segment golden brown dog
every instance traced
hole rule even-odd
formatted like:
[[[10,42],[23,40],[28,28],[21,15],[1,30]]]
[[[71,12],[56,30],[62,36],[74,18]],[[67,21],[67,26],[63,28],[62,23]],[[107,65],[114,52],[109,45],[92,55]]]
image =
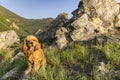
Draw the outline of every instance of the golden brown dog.
[[[28,75],[30,73],[34,74],[37,73],[40,68],[45,67],[46,63],[46,59],[44,55],[43,50],[42,50],[37,38],[35,36],[31,35],[27,36],[24,40],[23,47],[22,45],[22,50],[26,56],[28,61],[28,68],[24,73],[24,75]]]

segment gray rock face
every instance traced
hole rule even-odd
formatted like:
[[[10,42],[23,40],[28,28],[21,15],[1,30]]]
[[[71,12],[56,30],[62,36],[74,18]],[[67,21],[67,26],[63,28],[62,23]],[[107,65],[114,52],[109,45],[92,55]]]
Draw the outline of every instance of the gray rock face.
[[[65,34],[67,30],[66,28],[63,28],[64,22],[65,24],[68,19],[68,14],[66,12],[62,12],[64,13],[59,14],[56,18],[48,27],[49,28],[45,30],[47,31],[45,31],[39,35],[40,39],[45,40],[50,40],[51,41],[50,44],[52,45],[53,42],[53,46],[55,42],[59,48],[60,48],[64,47],[67,43],[66,37]]]
[[[78,8],[72,12],[73,16],[72,18],[68,20],[67,18],[67,14],[65,13],[63,13],[57,16],[55,20],[54,20],[46,31],[42,35],[41,39],[45,40],[46,39],[52,39],[54,43],[57,43],[57,46],[60,48],[62,48],[67,45],[67,43],[71,41],[78,42],[78,41],[83,42],[91,40],[94,40],[95,38],[100,36],[103,35],[107,37],[107,41],[114,42],[114,41],[118,43],[120,42],[120,37],[115,35],[118,33],[119,33],[120,29],[120,16],[119,12],[120,7],[115,0],[81,0],[79,3]],[[104,42],[104,39],[98,38],[99,39]],[[112,37],[111,39],[109,36],[112,36]],[[114,39],[113,39],[113,37],[114,37],[116,38]],[[68,36],[65,35],[67,34]],[[63,28],[64,26],[64,30]]]
[[[60,14],[56,17],[56,19],[50,24],[52,25],[49,25],[47,30],[46,31],[46,38],[49,38],[47,37],[51,38],[55,38],[56,31],[61,27],[62,27],[62,26],[66,21],[68,18],[68,14],[64,12]]]
[[[120,13],[116,18],[114,22],[115,22],[115,28],[116,28],[120,29]]]
[[[115,16],[117,16],[119,13],[119,4],[116,4],[118,3],[114,0],[81,0],[83,1],[83,5],[85,10],[85,14],[86,12],[87,14],[90,18],[96,17],[100,17],[102,21],[109,21],[107,22],[111,21],[110,22],[114,20]]]
[[[120,33],[116,34],[108,35],[107,38],[108,42],[113,42],[119,44],[120,44]]]
[[[78,18],[74,20],[72,24],[70,25],[74,28],[70,34],[70,35],[74,42],[75,41],[82,41],[92,39],[96,36],[104,34],[113,33],[115,32],[115,26],[119,27],[118,26],[120,25],[119,22],[119,6],[116,2],[115,0],[83,0],[81,1],[80,2],[78,8],[76,11],[80,16],[78,16]],[[76,16],[78,15],[75,15],[75,10],[74,12],[73,11],[75,17]],[[81,12],[83,13],[78,13]],[[115,18],[118,17],[117,19]]]
[[[0,48],[4,48],[3,49],[8,47],[14,44],[14,43],[19,41],[19,38],[15,31],[11,30],[3,32],[0,32]]]
[[[101,18],[94,18],[94,20],[90,21],[89,22],[87,14],[83,14],[81,17],[76,20],[71,24],[74,28],[74,29],[71,33],[71,35],[70,33],[72,40],[73,38],[73,41],[87,40],[91,39],[97,35],[107,33],[107,32],[109,28],[106,28],[102,27],[102,25],[103,21],[101,20],[99,19]]]
[[[0,80],[7,80],[7,78],[12,77],[16,74],[18,67],[17,67],[13,68],[13,69],[9,71],[0,78]]]
[[[76,19],[81,16],[84,12],[83,2],[81,1],[80,1],[77,9],[72,12],[73,15],[73,19]]]
[[[60,29],[56,31],[56,39],[57,37],[56,41],[58,48],[61,49],[66,46],[67,46],[68,41],[67,38],[67,34],[68,32],[66,28],[62,27]]]

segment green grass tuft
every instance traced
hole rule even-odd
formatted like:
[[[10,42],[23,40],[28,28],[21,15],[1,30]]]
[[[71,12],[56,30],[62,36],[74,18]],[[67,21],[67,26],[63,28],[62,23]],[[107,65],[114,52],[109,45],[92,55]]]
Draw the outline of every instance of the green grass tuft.
[[[56,48],[48,49],[44,49],[44,51],[47,61],[46,69],[45,72],[41,71],[35,76],[31,76],[31,80],[119,80],[120,78],[120,60],[119,56],[120,58],[119,52],[120,54],[120,45],[113,43],[106,43],[103,48],[99,45],[95,46],[82,46],[78,44],[76,44],[70,43],[68,48],[61,50],[60,50]],[[2,55],[2,60],[0,63],[0,77],[8,71],[16,66],[19,66],[18,73],[19,74],[20,74],[27,68],[27,64],[25,56],[21,56],[21,57],[13,61],[11,61],[11,57],[10,55],[11,51],[1,50],[0,52],[5,54],[1,54],[0,55]],[[106,63],[106,67],[107,71],[105,76],[99,76],[97,70],[98,70],[99,62],[100,62],[103,61]],[[16,78],[19,79],[19,78],[20,77]]]

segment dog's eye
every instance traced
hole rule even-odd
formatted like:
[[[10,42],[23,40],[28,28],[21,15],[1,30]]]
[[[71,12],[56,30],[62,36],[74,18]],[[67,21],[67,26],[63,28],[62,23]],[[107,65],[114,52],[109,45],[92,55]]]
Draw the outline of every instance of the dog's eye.
[[[37,40],[32,40],[35,41]]]
[[[29,42],[28,39],[27,42]]]
[[[30,42],[28,39],[26,42]]]

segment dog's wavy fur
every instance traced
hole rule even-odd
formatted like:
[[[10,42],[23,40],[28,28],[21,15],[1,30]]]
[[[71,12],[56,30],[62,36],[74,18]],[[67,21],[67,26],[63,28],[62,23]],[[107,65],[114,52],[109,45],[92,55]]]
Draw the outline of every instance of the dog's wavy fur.
[[[27,36],[24,40],[22,48],[22,50],[26,56],[28,61],[28,67],[26,71],[25,69],[24,75],[27,75],[31,73],[33,74],[37,73],[40,68],[44,67],[45,68],[46,63],[46,59],[44,55],[42,48],[41,50],[41,46],[38,41],[38,40],[35,36],[31,35]]]

